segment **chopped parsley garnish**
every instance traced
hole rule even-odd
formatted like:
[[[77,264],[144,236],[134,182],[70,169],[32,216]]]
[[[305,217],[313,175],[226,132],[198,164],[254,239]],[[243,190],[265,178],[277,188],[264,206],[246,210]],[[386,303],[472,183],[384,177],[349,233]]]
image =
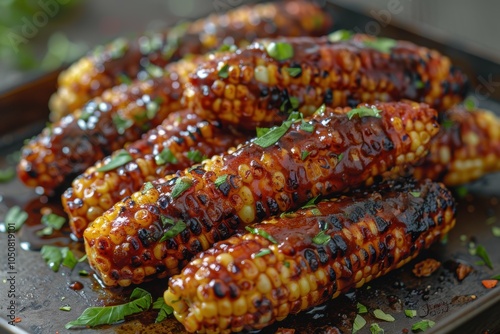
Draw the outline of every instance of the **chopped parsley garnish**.
[[[338,30],[328,35],[328,39],[331,43],[332,42],[346,41],[351,39],[353,35],[353,32],[348,30],[345,30],[341,29],[343,30]]]
[[[121,149],[118,153],[113,156],[112,157],[110,161],[104,165],[96,169],[99,172],[107,172],[122,166],[133,160],[132,156],[126,151]]]
[[[420,194],[422,193],[413,191],[409,193],[413,196],[413,197],[418,198],[422,195]]]
[[[15,168],[13,167],[7,167],[9,168],[1,169],[0,172],[0,183],[5,183],[13,179],[14,179],[16,173],[15,172]]]
[[[186,178],[178,177],[171,193],[172,198],[176,198],[180,196],[180,195],[192,186],[192,180],[188,178]]]
[[[291,96],[288,100],[284,101],[280,107],[280,111],[282,112],[297,111],[300,104],[300,103],[299,99],[296,97]]]
[[[248,226],[246,226],[245,229],[251,233],[257,235],[258,235],[266,239],[272,243],[275,244],[279,243],[277,241],[277,240],[268,233],[266,231],[256,228]]]
[[[111,50],[110,54],[112,59],[114,59],[121,58],[125,53],[128,50],[129,46],[126,38],[118,38],[116,39],[110,43]]]
[[[273,42],[266,46],[266,50],[269,56],[278,61],[283,61],[293,57],[294,55],[294,50],[291,44],[283,42]]]
[[[62,306],[58,309],[60,310],[68,312],[71,311],[71,306],[67,305],[63,306]]]
[[[124,134],[127,129],[133,126],[134,123],[133,120],[129,119],[122,118],[120,115],[116,114],[112,116],[113,125],[114,124],[119,134]]]
[[[263,136],[271,130],[270,128],[265,128],[257,127],[256,130],[256,135],[257,137],[261,137]]]
[[[153,184],[151,183],[153,182],[146,182],[143,187],[142,192],[142,194],[144,194],[148,191],[154,188]]]
[[[389,322],[394,322],[395,320],[395,319],[392,315],[388,314],[379,309],[377,309],[373,311],[374,316],[378,319],[383,320]]]
[[[60,230],[64,224],[65,224],[66,220],[65,218],[52,213],[46,215],[42,215],[41,222],[46,227],[36,233],[40,236],[45,236],[52,235],[54,230]]]
[[[227,175],[222,175],[220,176],[216,179],[214,183],[217,188],[219,188],[221,185],[225,183],[227,179]]]
[[[418,80],[416,81],[415,82],[415,88],[420,89],[424,88],[425,86],[425,85],[422,81]]]
[[[311,133],[314,131],[314,125],[308,122],[302,121],[300,128],[302,130]]]
[[[130,85],[132,83],[132,79],[130,77],[123,73],[120,73],[118,76],[119,83],[121,84]]]
[[[479,244],[476,248],[476,250],[475,254],[481,258],[484,262],[485,265],[491,269],[493,269],[493,266],[489,256],[484,246],[480,245]]]
[[[237,50],[237,46],[233,44],[234,45],[224,44],[219,48],[219,50],[217,51],[222,52],[229,52],[227,51],[233,52]]]
[[[405,315],[409,318],[412,318],[417,316],[417,311],[415,310],[404,310]]]
[[[364,305],[358,302],[357,305],[357,310],[358,314],[363,314],[368,312],[367,307]]]
[[[316,201],[318,200],[319,196],[315,196],[317,197],[312,198],[306,203],[301,207],[301,209],[305,209],[312,208],[316,206]]]
[[[338,155],[337,158],[337,162],[339,162],[343,159],[344,155],[344,153],[342,153]]]
[[[254,141],[255,144],[264,148],[274,145],[288,130],[295,121],[300,118],[301,113],[292,112],[287,120],[283,122],[280,126],[272,128]]]
[[[90,274],[85,270],[81,270],[77,273],[81,276],[87,276]]]
[[[229,64],[224,64],[218,72],[218,76],[225,79],[229,77]]]
[[[173,218],[172,220],[172,218],[161,215],[160,217],[162,222],[163,226],[169,225],[173,225],[175,222]]]
[[[324,230],[321,230],[314,238],[313,236],[312,242],[317,245],[324,245],[330,241],[331,237],[330,235],[326,234]]]
[[[302,151],[301,154],[301,160],[304,161],[310,154],[310,152],[306,151]]]
[[[477,106],[476,103],[475,99],[472,97],[470,96],[466,98],[463,103],[466,110],[470,112],[475,110]]]
[[[204,160],[208,158],[202,154],[199,150],[195,150],[193,151],[188,151],[187,154],[188,159],[194,162],[195,163],[200,163]]]
[[[54,272],[58,271],[61,265],[65,266],[71,269],[73,269],[78,262],[79,262],[76,258],[72,251],[67,247],[60,247],[48,245],[44,245],[41,249],[41,254],[43,259]]]
[[[366,321],[363,317],[358,314],[357,314],[355,318],[353,323],[352,334],[353,334],[359,331],[366,325]]]
[[[290,67],[285,69],[289,74],[290,76],[294,78],[299,77],[302,73],[302,68],[300,67]]]
[[[492,226],[492,230],[493,236],[498,237],[500,237],[500,227],[496,226]]]
[[[313,115],[323,115],[325,113],[326,109],[326,104],[322,104],[314,113]]]
[[[159,242],[163,242],[169,239],[173,238],[179,234],[186,229],[187,225],[183,221],[179,220],[175,222],[175,223],[169,230],[165,232],[161,239],[160,238]]]
[[[148,64],[145,68],[146,72],[152,77],[155,78],[159,78],[163,76],[164,72],[164,71],[162,68],[152,64]]]
[[[448,119],[444,119],[441,123],[441,127],[444,129],[449,129],[453,126],[454,122],[452,120]]]
[[[255,257],[262,257],[266,255],[270,254],[273,252],[270,249],[266,248],[264,249],[262,249],[259,253],[255,254]]]
[[[154,118],[160,109],[160,105],[163,103],[163,99],[160,97],[157,98],[147,103],[146,108],[146,114],[147,118],[151,120],[152,119]]]
[[[21,227],[26,221],[29,215],[18,206],[12,206],[7,212],[4,219],[4,224],[5,232],[11,233],[14,232],[18,231]]]
[[[390,53],[392,48],[396,46],[397,42],[395,40],[387,38],[381,37],[379,37],[372,41],[365,41],[363,44],[368,47],[372,48],[380,52],[385,53]]]
[[[380,327],[377,323],[372,323],[370,326],[370,332],[373,334],[383,334],[385,333],[384,329]]]
[[[120,305],[101,307],[91,307],[86,309],[77,319],[66,324],[64,328],[68,329],[76,327],[93,327],[101,325],[113,324],[124,320],[125,317],[130,315],[142,312],[149,309],[152,303],[152,298],[150,293],[140,288],[135,288],[132,293],[130,298],[130,302]]]
[[[491,278],[493,279],[500,280],[500,274],[498,275],[492,276]]]
[[[353,109],[347,113],[347,116],[350,121],[354,116],[363,117],[372,117],[381,118],[380,114],[382,111],[373,106],[369,107],[361,107]]]
[[[411,329],[413,330],[411,331],[424,331],[434,326],[435,324],[435,322],[433,321],[424,319],[412,325]]]
[[[286,261],[285,260],[284,265],[286,268],[290,268],[290,262]]]
[[[155,161],[157,165],[163,165],[167,163],[171,163],[174,164],[178,163],[178,160],[169,148],[165,147],[160,154],[156,155],[155,157]]]
[[[159,312],[155,320],[155,323],[158,323],[162,321],[168,317],[169,315],[173,314],[173,310],[174,311],[172,307],[166,304],[163,297],[158,297],[158,298],[153,304],[152,308],[155,309],[159,309]]]

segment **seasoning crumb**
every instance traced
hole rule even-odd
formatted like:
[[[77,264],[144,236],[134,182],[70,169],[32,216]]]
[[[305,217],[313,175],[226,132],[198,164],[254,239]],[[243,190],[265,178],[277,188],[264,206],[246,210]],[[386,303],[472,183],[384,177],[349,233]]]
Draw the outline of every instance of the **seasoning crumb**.
[[[431,275],[433,273],[441,266],[440,262],[434,259],[429,258],[420,262],[415,265],[412,271],[416,277],[427,277]]]
[[[473,270],[472,267],[463,263],[459,263],[456,269],[456,275],[458,280],[461,281],[467,277],[472,271]]]

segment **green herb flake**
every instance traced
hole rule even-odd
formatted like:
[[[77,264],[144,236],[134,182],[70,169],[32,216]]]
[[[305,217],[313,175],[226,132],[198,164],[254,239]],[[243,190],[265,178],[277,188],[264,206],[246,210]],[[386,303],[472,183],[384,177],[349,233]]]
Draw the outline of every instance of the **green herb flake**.
[[[217,188],[219,188],[221,185],[225,183],[227,179],[227,175],[222,175],[220,176],[216,179],[214,183]]]
[[[172,198],[176,198],[178,197],[192,186],[192,180],[188,178],[178,177],[180,178],[177,178],[176,182],[171,192],[171,194]]]
[[[492,226],[492,230],[493,236],[498,237],[500,237],[500,227],[496,226]]]
[[[333,43],[341,41],[346,41],[351,39],[353,35],[353,32],[348,30],[345,30],[341,29],[343,30],[338,30],[328,35],[328,40]]]
[[[284,265],[286,268],[290,268],[290,262],[286,261],[285,260]]]
[[[485,265],[491,269],[493,269],[493,266],[487,251],[484,246],[480,245],[478,245],[476,249],[476,255],[478,256],[484,261]]]
[[[56,230],[60,230],[66,222],[66,219],[53,213],[49,213],[51,214],[43,215],[41,219],[41,223],[48,227],[50,227]]]
[[[372,323],[370,326],[370,332],[373,334],[383,334],[385,333],[384,329],[380,327],[377,323]]]
[[[391,315],[386,313],[379,309],[377,309],[373,311],[373,315],[378,319],[383,320],[389,322],[394,322],[395,320],[395,318]]]
[[[496,216],[492,216],[492,217],[487,218],[485,222],[488,226],[489,225],[493,224],[497,222],[497,220]]]
[[[372,48],[382,53],[390,53],[392,49],[396,46],[397,42],[393,39],[385,38],[383,36],[372,41],[365,41],[363,44],[367,47]]]
[[[313,114],[313,115],[317,115],[319,116],[324,115],[324,114],[326,110],[326,104],[322,104]]]
[[[78,272],[79,276],[84,276],[82,277],[89,276],[89,273],[85,270],[81,270]]]
[[[297,110],[300,104],[300,100],[296,97],[292,97],[294,96],[290,97],[289,96],[289,100],[292,107],[292,110]]]
[[[71,269],[73,269],[78,262],[78,261],[72,251],[67,247],[60,247],[48,245],[44,245],[41,249],[41,254],[43,259],[54,272],[56,272],[60,269],[61,264]]]
[[[301,160],[304,161],[310,154],[310,152],[306,151],[302,151],[301,154]]]
[[[350,121],[354,116],[363,117],[372,117],[381,118],[381,117],[380,113],[383,112],[375,107],[376,106],[366,107],[363,106],[358,108],[353,109],[347,113],[347,116]]]
[[[256,254],[255,253],[255,257],[262,257],[266,255],[270,254],[273,252],[270,249],[266,248],[264,249],[263,249],[259,252]]]
[[[311,133],[314,131],[314,125],[308,122],[302,121],[300,128],[302,130]]]
[[[321,215],[321,211],[319,209],[315,208],[314,208],[310,210],[310,213],[315,216],[317,216]]]
[[[132,79],[127,75],[123,73],[120,73],[118,76],[118,80],[120,84],[130,85],[132,83]]]
[[[227,44],[223,44],[218,50],[220,52],[235,52],[237,49],[236,45],[232,44],[234,45]]]
[[[199,150],[195,150],[193,151],[188,151],[187,154],[188,159],[194,162],[195,163],[200,163],[204,160],[208,158],[202,154]]]
[[[152,77],[155,78],[159,78],[163,76],[164,72],[164,71],[162,68],[152,64],[148,64],[145,68],[146,72]]]
[[[418,198],[422,195],[421,194],[420,192],[415,192],[414,191],[410,192],[410,193],[413,197]]]
[[[457,195],[460,198],[465,198],[468,194],[468,189],[464,186],[460,186],[455,188]]]
[[[477,105],[475,100],[473,97],[469,96],[464,100],[463,104],[466,110],[470,112],[474,111],[477,107]]]
[[[10,181],[15,178],[16,173],[14,167],[7,167],[9,168],[1,169],[0,172],[0,183],[6,183]]]
[[[448,234],[446,234],[442,236],[440,242],[441,244],[446,245],[448,242],[449,238]]]
[[[256,130],[256,137],[258,138],[263,136],[271,130],[270,128],[265,128],[257,127]]]
[[[132,156],[126,151],[124,150],[120,150],[120,151],[113,155],[110,161],[104,165],[96,169],[99,172],[105,172],[113,170],[124,165],[133,160]]]
[[[71,306],[67,305],[59,307],[59,311],[60,310],[68,312],[71,311]]]
[[[316,236],[312,238],[312,242],[317,245],[324,245],[330,241],[331,237],[331,236],[325,233],[325,231],[320,231]]]
[[[495,279],[500,281],[500,274],[498,275],[492,276],[491,279]]]
[[[224,64],[218,72],[218,76],[225,79],[229,77],[229,64]]]
[[[366,321],[361,315],[357,314],[355,318],[353,323],[352,334],[356,333],[362,329],[366,324]]]
[[[144,195],[145,193],[154,188],[153,184],[151,183],[153,182],[146,182],[143,186],[141,193]]]
[[[149,309],[152,303],[152,298],[150,293],[140,288],[135,288],[132,293],[130,298],[130,302],[120,305],[101,307],[91,307],[86,309],[79,318],[64,325],[66,329],[77,327],[93,327],[101,325],[113,324],[120,321],[123,321],[126,316],[142,312]]]
[[[153,119],[157,114],[160,109],[161,104],[163,103],[163,99],[159,97],[151,101],[146,104],[146,115],[149,120]]]
[[[283,42],[272,42],[266,46],[266,50],[269,56],[278,61],[283,61],[292,58],[294,55],[294,50],[291,44]]]
[[[417,316],[417,311],[415,310],[404,310],[405,315],[409,318],[413,318]]]
[[[163,297],[159,297],[153,304],[152,308],[156,310],[157,309],[159,309],[159,312],[155,320],[155,323],[158,323],[162,321],[168,317],[169,315],[173,314],[173,310],[174,311],[172,307],[166,304]]]
[[[306,209],[316,207],[316,203],[319,197],[320,196],[317,196],[312,198],[301,207],[301,209]]]
[[[356,308],[357,306],[357,313],[359,314],[363,314],[368,313],[368,310],[366,306],[358,302]]]
[[[7,212],[4,219],[4,231],[10,233],[18,231],[21,227],[26,221],[29,215],[18,206],[12,206]]]
[[[112,116],[113,125],[114,124],[116,129],[119,134],[124,134],[127,129],[133,126],[134,122],[134,121],[130,119],[126,119],[117,114],[116,114]]]
[[[165,147],[160,154],[156,155],[155,157],[155,161],[157,165],[163,165],[167,163],[175,164],[178,163],[178,160],[169,148]]]
[[[302,73],[302,71],[301,67],[290,67],[285,69],[291,77],[295,78],[299,77]]]
[[[337,162],[343,161],[342,160],[344,157],[344,153],[342,153],[338,155],[337,158]]]
[[[183,221],[179,220],[175,222],[175,223],[169,230],[165,232],[161,239],[160,238],[159,242],[163,242],[169,239],[173,238],[179,234],[186,229],[187,225]]]
[[[127,39],[123,38],[118,38],[116,39],[110,43],[110,55],[112,59],[116,59],[121,58],[125,54],[129,47],[129,45]]]
[[[258,235],[266,239],[272,243],[274,244],[278,244],[278,241],[268,233],[266,231],[256,228],[248,226],[246,226],[245,229],[251,233],[257,235]]]
[[[278,142],[281,137],[286,133],[291,126],[293,122],[291,121],[285,121],[278,127],[276,127],[271,129],[267,132],[261,136],[254,140],[254,143],[259,146],[263,148],[266,148],[271,146]]]
[[[163,226],[170,225],[174,225],[175,223],[174,219],[173,219],[169,217],[167,217],[163,215],[161,215],[160,218],[162,222]]]
[[[440,123],[442,124],[440,124],[442,128],[446,130],[451,129],[454,124],[455,123],[451,120],[449,119],[445,119]]]
[[[413,330],[411,331],[424,331],[434,326],[435,324],[435,322],[433,321],[424,319],[412,325],[411,329]]]
[[[36,234],[36,235],[41,237],[45,236],[49,236],[53,234],[54,230],[52,227],[47,226],[42,229],[37,231]]]
[[[421,80],[417,80],[416,82],[415,80],[415,88],[420,89],[421,89],[425,87],[425,85]]]
[[[78,260],[78,264],[79,263],[83,262],[87,260],[87,254],[85,254]]]

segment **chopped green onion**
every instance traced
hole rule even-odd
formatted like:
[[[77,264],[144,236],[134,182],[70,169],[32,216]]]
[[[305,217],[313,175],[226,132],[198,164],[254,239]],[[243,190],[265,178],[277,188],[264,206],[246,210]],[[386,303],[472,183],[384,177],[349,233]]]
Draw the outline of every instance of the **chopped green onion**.
[[[7,212],[5,216],[4,221],[5,232],[6,232],[10,233],[18,231],[21,227],[26,221],[29,215],[18,206],[12,206]]]
[[[5,183],[13,179],[14,179],[15,175],[16,175],[15,168],[13,167],[8,167],[8,168],[0,170],[0,183]]]
[[[200,163],[204,160],[208,158],[207,157],[202,155],[202,154],[199,150],[195,150],[193,151],[188,151],[187,154],[188,159],[194,162],[195,163]]]
[[[289,74],[291,77],[295,78],[301,75],[302,73],[302,69],[299,67],[290,67],[285,69]]]
[[[460,187],[456,187],[455,189],[459,198],[465,198],[468,194],[468,188],[464,186],[458,186]]]
[[[265,128],[257,127],[256,130],[256,134],[257,138],[261,137],[263,136],[271,130],[270,128]]]
[[[145,68],[146,72],[152,77],[155,78],[159,78],[163,76],[164,72],[164,71],[162,68],[152,64],[148,64]]]
[[[377,309],[373,311],[374,316],[378,319],[383,320],[389,322],[394,322],[395,320],[395,319],[392,315],[388,314],[379,309]]]
[[[435,324],[435,322],[433,321],[424,319],[412,325],[411,329],[413,330],[411,331],[424,331],[434,326]]]
[[[279,61],[283,61],[293,57],[294,55],[294,50],[291,44],[283,42],[271,42],[270,44],[266,46],[266,50],[270,57],[274,59]]]
[[[43,215],[41,219],[42,224],[57,230],[60,230],[65,223],[66,219],[53,213],[49,213],[51,214]]]
[[[255,257],[262,257],[266,255],[270,254],[273,252],[270,249],[266,248],[264,249],[262,249],[259,253],[255,254]]]
[[[173,225],[175,223],[174,219],[173,219],[169,217],[167,217],[163,215],[161,215],[160,218],[162,222],[163,226],[169,225]]]
[[[165,232],[161,239],[160,238],[159,242],[163,242],[169,239],[173,238],[179,234],[186,229],[187,225],[183,221],[179,220],[178,220],[169,230]]]
[[[81,270],[77,273],[81,276],[87,276],[90,274],[85,270]]]
[[[331,237],[330,235],[326,234],[325,235],[325,231],[320,231],[312,240],[313,243],[319,245],[324,245],[330,241]]]
[[[153,184],[151,183],[153,182],[146,182],[143,187],[142,192],[144,194],[148,191],[154,188]]]
[[[342,153],[338,155],[337,158],[337,162],[339,162],[343,159],[344,155],[344,153]]]
[[[353,32],[348,30],[345,30],[341,29],[343,30],[338,30],[328,35],[328,40],[333,43],[336,42],[342,41],[346,41],[351,39],[353,35]]]
[[[60,247],[48,245],[44,245],[41,250],[41,254],[43,259],[54,272],[57,272],[59,269],[61,264],[71,269],[73,269],[78,262],[78,261],[72,251],[67,247]]]
[[[500,275],[494,275],[496,276],[492,276],[491,279],[493,279],[500,280]]]
[[[450,129],[454,124],[454,122],[453,121],[449,119],[446,119],[441,122],[441,127],[444,129]]]
[[[480,245],[478,245],[476,249],[476,255],[479,256],[490,269],[493,269],[493,266],[489,256],[484,246]]]
[[[352,334],[354,334],[358,332],[360,330],[366,325],[366,321],[363,317],[358,314],[357,314],[355,318],[353,323]]]
[[[168,317],[169,315],[173,314],[173,310],[174,311],[172,307],[166,304],[163,297],[158,297],[158,298],[153,304],[152,308],[154,309],[158,309],[160,310],[154,323],[158,323],[162,321]]]
[[[421,89],[425,87],[425,85],[422,81],[418,80],[416,81],[415,82],[415,86],[417,89]]]
[[[463,103],[466,110],[470,112],[474,111],[476,109],[477,105],[475,99],[472,97],[470,96],[466,98]]]
[[[275,144],[288,130],[291,126],[292,125],[292,121],[285,121],[278,127],[273,128],[268,131],[268,132],[254,140],[255,144],[264,148],[266,148]]]
[[[322,104],[313,114],[314,115],[324,115],[324,114],[326,110],[326,104]]]
[[[163,102],[163,100],[160,96],[152,101],[148,102],[146,106],[146,115],[149,120],[153,119],[157,114],[160,109],[160,106]]]
[[[375,107],[376,106],[366,107],[363,106],[358,108],[353,109],[347,113],[347,116],[350,121],[354,116],[363,117],[372,117],[381,118],[381,117],[380,113],[383,112]]]
[[[392,48],[396,46],[397,42],[395,40],[387,38],[380,37],[378,38],[377,38],[373,41],[365,41],[363,44],[368,47],[372,48],[380,52],[385,53],[390,53]]]
[[[358,302],[357,305],[357,310],[358,314],[363,314],[368,312],[368,310],[366,306]]]
[[[130,119],[126,119],[117,114],[116,114],[112,116],[113,125],[114,124],[119,134],[124,134],[127,129],[133,126],[134,122]]]
[[[315,196],[317,197],[312,198],[306,203],[301,207],[301,209],[305,209],[312,208],[316,206],[316,201],[318,200],[319,196]]]
[[[229,64],[224,64],[218,72],[218,76],[225,79],[226,78],[228,78],[229,74]]]
[[[300,128],[302,130],[311,133],[314,131],[314,125],[308,122],[306,122],[302,121]]]
[[[286,268],[290,268],[290,264],[287,260],[286,262],[285,260],[284,265]]]
[[[372,323],[370,326],[370,332],[373,334],[383,334],[385,333],[384,329],[380,327],[377,323]]]
[[[302,151],[301,154],[301,160],[304,161],[310,154],[310,152],[306,151]]]
[[[133,160],[132,156],[126,151],[124,150],[120,150],[117,154],[113,155],[110,161],[106,164],[96,169],[99,172],[107,172],[122,166]]]
[[[100,325],[106,325],[113,324],[120,321],[123,321],[126,316],[142,312],[149,309],[152,303],[152,298],[150,293],[140,288],[135,288],[130,297],[130,302],[120,305],[101,307],[91,307],[86,309],[79,318],[66,324],[64,328],[69,329],[75,327],[94,327]]]
[[[227,175],[222,175],[220,176],[216,179],[214,183],[217,188],[219,188],[222,184],[226,182],[227,178]]]
[[[409,193],[413,196],[413,197],[418,198],[422,195],[421,194],[420,192],[413,192],[415,191]]]
[[[265,231],[260,229],[248,226],[246,226],[245,229],[251,233],[257,235],[261,236],[268,240],[269,241],[274,244],[278,244],[277,240]]]
[[[63,306],[62,306],[58,309],[60,310],[68,312],[71,311],[71,306],[67,305]]]
[[[160,154],[159,154],[155,156],[155,161],[157,165],[163,165],[167,163],[171,163],[174,164],[178,163],[178,160],[169,148],[165,147]]]
[[[132,79],[130,77],[123,73],[120,73],[118,76],[118,80],[120,84],[130,85],[132,83]]]
[[[492,232],[495,237],[500,237],[500,227],[496,226],[492,226]]]
[[[405,315],[409,318],[413,318],[417,316],[417,311],[415,310],[404,310]]]
[[[178,197],[184,192],[192,186],[192,180],[188,178],[186,178],[179,177],[176,181],[174,188],[172,190],[171,194],[172,198],[176,198]]]

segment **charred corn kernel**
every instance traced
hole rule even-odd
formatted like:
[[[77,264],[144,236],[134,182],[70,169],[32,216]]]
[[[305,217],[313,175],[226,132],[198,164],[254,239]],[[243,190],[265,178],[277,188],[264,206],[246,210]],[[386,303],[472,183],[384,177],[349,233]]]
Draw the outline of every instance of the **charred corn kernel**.
[[[134,40],[118,39],[104,47],[100,46],[74,64],[67,70],[61,73],[58,79],[58,90],[52,97],[50,103],[52,121],[57,121],[63,116],[82,106],[89,100],[102,94],[107,89],[137,77],[140,71],[151,72],[150,68],[162,68],[168,63],[189,54],[203,54],[229,42],[242,46],[257,37],[288,36],[320,36],[328,31],[331,25],[329,14],[313,3],[306,1],[298,1],[294,3],[281,3],[247,6],[232,10],[225,14],[215,15],[190,23],[185,23],[165,31],[147,33]],[[230,68],[230,77],[237,76],[239,69]],[[294,11],[295,6],[300,7],[300,11]]]
[[[259,140],[247,143],[233,152],[206,160],[201,164],[156,181],[150,185],[150,191],[141,190],[117,203],[99,219],[90,224],[84,232],[84,239],[89,262],[107,285],[117,285],[120,279],[120,269],[125,266],[131,266],[134,256],[143,259],[142,264],[159,268],[158,273],[164,275],[176,273],[196,254],[210,246],[216,241],[227,239],[245,224],[251,224],[271,216],[298,208],[315,196],[339,193],[361,186],[375,177],[383,179],[392,175],[389,171],[399,172],[423,157],[415,155],[415,161],[404,161],[402,166],[396,162],[396,156],[408,154],[411,150],[412,140],[404,128],[397,132],[390,122],[391,118],[419,120],[425,124],[434,123],[430,137],[437,132],[436,111],[425,105],[416,105],[412,102],[396,102],[375,104],[381,112],[381,118],[370,117],[366,119],[358,117],[348,118],[345,114],[350,108],[327,109],[324,115],[315,115],[304,120],[314,126],[314,132],[303,131],[301,120],[290,125],[290,129],[272,145],[265,147],[260,146]],[[94,232],[106,224],[113,228],[124,229],[128,237],[134,241],[126,252],[119,244],[112,244],[107,233]],[[242,182],[239,170],[240,165],[248,165],[253,173],[253,181]],[[141,210],[149,210],[149,227],[134,219],[135,214]],[[105,273],[93,260],[96,256],[106,257],[112,263]],[[260,273],[264,273],[267,267],[264,259],[257,257],[253,260]],[[271,186],[276,175],[285,180],[286,186],[277,190]],[[331,138],[331,131],[339,132],[345,139],[341,145]],[[157,244],[164,244],[162,261],[157,260],[159,254],[153,254]],[[315,151],[306,160],[291,152],[301,152],[306,150]],[[96,235],[107,241],[107,248],[96,247]],[[323,166],[320,175],[315,175],[310,165]],[[178,267],[164,266],[172,258],[177,260]],[[240,274],[239,262],[228,260],[222,264],[233,263]],[[358,159],[351,159],[350,151],[355,151]],[[142,279],[131,278],[134,284],[140,283]],[[268,187],[261,187],[263,179],[267,181]],[[200,242],[200,235],[205,235],[206,242]],[[292,266],[291,278],[298,269]],[[389,170],[383,174],[375,174],[381,170]],[[267,261],[277,261],[274,256]],[[172,222],[164,224],[165,219]]]
[[[315,206],[319,213],[312,217],[308,208],[297,211],[293,217],[274,218],[252,226],[273,236],[279,242],[270,254],[256,257],[262,249],[269,249],[273,242],[260,235],[249,238],[239,235],[218,243],[212,248],[195,256],[203,261],[191,261],[180,274],[171,278],[165,296],[165,302],[174,308],[174,314],[188,331],[193,328],[220,333],[233,332],[240,329],[239,316],[245,319],[244,330],[260,329],[291,314],[306,310],[381,276],[403,265],[416,256],[422,250],[438,240],[455,225],[453,195],[442,185],[428,180],[419,184],[409,183],[395,187],[391,182],[369,192],[358,190],[353,195],[322,201]],[[253,284],[248,284],[248,278],[239,277],[229,266],[218,266],[215,262],[206,260],[206,255],[217,256],[231,253],[236,263],[277,258],[280,253],[288,263],[301,262],[307,264],[291,279],[282,281],[280,285],[271,284],[264,274],[254,277]],[[185,320],[194,318],[199,311],[200,303],[210,303],[219,307],[218,313],[220,318],[222,309],[226,315],[232,304],[233,314],[223,322],[217,322],[211,317],[198,318],[195,325]],[[254,287],[249,290],[240,290],[238,300],[231,299],[226,295],[214,293],[211,298],[199,299],[194,290],[207,288],[216,291],[225,291],[244,284]],[[345,259],[349,258],[354,267],[357,260],[363,258],[367,253],[371,264],[341,273],[346,264]],[[271,269],[276,271],[276,277],[280,279],[278,272],[289,268],[281,262],[274,265],[267,263],[267,274]],[[202,268],[207,272],[204,280],[193,279],[193,273]],[[331,239],[319,244],[313,242],[320,231]],[[398,235],[402,240],[398,247],[392,247],[389,240]],[[263,312],[253,306],[266,303],[270,309]],[[186,301],[187,306],[178,306],[171,301],[179,299]],[[375,231],[370,236],[359,233],[368,227]],[[412,196],[412,192],[421,193],[419,197]],[[437,224],[421,224],[430,220]],[[320,222],[335,222],[323,226]],[[348,240],[345,235],[351,235],[352,239]],[[373,249],[370,253],[362,250]],[[210,315],[216,312],[209,310]],[[300,238],[300,246],[296,241]]]
[[[222,126],[219,122],[208,122],[187,110],[173,113],[160,125],[151,130],[141,139],[127,146],[126,151],[133,160],[115,169],[99,172],[98,168],[102,167],[105,163],[120,154],[120,151],[91,167],[73,181],[72,186],[62,195],[62,204],[69,217],[69,223],[73,233],[80,238],[88,224],[121,199],[134,193],[146,182],[188,167],[194,162],[188,158],[188,151],[196,150],[203,156],[210,156],[227,151],[231,146],[240,144],[247,140],[247,136]],[[141,160],[144,167],[139,169],[133,167]],[[79,189],[84,189],[81,196]]]
[[[428,155],[414,171],[415,177],[420,179],[427,178],[443,182],[449,186],[461,185],[475,180],[489,173],[500,171],[500,118],[490,111],[479,109],[470,111],[458,106],[445,112],[439,134],[430,140],[431,144]]]
[[[250,129],[260,126],[272,126],[288,117],[287,111],[298,110],[308,116],[324,103],[329,107],[346,106],[354,106],[362,102],[371,103],[375,101],[396,101],[404,98],[426,103],[441,110],[448,108],[461,101],[467,90],[467,80],[464,75],[453,67],[445,56],[408,42],[397,41],[388,53],[370,46],[376,37],[356,33],[349,41],[330,42],[327,37],[311,38],[287,38],[259,40],[235,53],[218,55],[200,65],[197,72],[192,76],[186,90],[186,105],[205,117],[220,120]],[[233,78],[221,78],[216,71],[211,70],[222,62],[232,68],[253,68],[251,80],[245,84],[246,90],[244,94],[222,94],[226,88],[231,89],[236,84]],[[268,46],[275,42],[286,43],[293,51],[288,59],[283,60],[273,58],[273,54],[268,52]],[[407,120],[404,125],[407,131],[423,132],[424,123],[414,124],[412,120]],[[287,70],[300,67],[300,72],[296,78],[290,77]],[[214,110],[215,102],[223,104],[224,108]],[[394,126],[404,126],[396,118]],[[241,104],[243,97],[245,102]]]

